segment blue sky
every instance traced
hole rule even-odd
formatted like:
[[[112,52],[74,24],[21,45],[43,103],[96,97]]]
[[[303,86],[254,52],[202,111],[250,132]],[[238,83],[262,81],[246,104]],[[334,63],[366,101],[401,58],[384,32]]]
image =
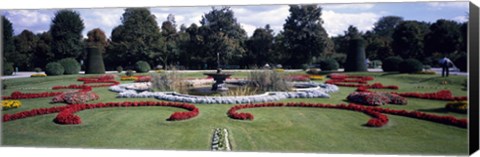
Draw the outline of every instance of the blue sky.
[[[323,25],[330,37],[331,36],[341,35],[350,25],[354,25],[362,31],[371,30],[377,20],[383,16],[393,15],[402,17],[406,20],[414,20],[430,22],[434,22],[439,19],[446,19],[464,22],[468,20],[468,2],[414,2],[390,3],[370,3],[348,4],[320,4],[323,9],[322,13]],[[282,30],[285,20],[289,14],[287,5],[263,5],[259,6],[231,6],[238,21],[250,36],[256,28],[270,24],[272,28],[277,33]],[[47,31],[49,29],[51,21],[56,10],[43,10],[8,10],[1,13],[12,22],[16,35],[25,29],[31,30],[36,33]],[[124,8],[108,8],[106,9],[73,9],[79,12],[85,24],[86,29],[84,30],[83,34],[95,28],[101,28],[110,36],[111,30],[116,26],[120,24],[120,20]],[[157,17],[157,23],[161,24],[169,14],[175,15],[176,20],[178,27],[182,24],[188,26],[193,23],[199,24],[202,15],[210,11],[212,7],[162,7],[160,8],[150,8],[151,12]]]

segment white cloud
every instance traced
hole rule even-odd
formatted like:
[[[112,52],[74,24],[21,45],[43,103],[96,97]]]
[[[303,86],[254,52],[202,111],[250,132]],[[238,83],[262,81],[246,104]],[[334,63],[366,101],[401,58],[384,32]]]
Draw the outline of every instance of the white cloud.
[[[247,26],[251,28],[248,31],[245,26],[244,29],[246,29],[248,35],[251,36],[256,27],[257,28],[264,27],[265,25],[270,24],[271,28],[277,33],[283,29],[283,25],[285,21],[285,20],[288,16],[290,14],[288,10],[290,6],[283,5],[281,6],[273,6],[269,9],[267,9],[260,11],[253,11],[251,10],[247,7],[232,7],[232,9],[235,13],[235,15],[237,19],[237,21],[243,25],[249,25]]]
[[[446,8],[463,8],[467,10],[468,10],[469,6],[469,3],[465,1],[463,2],[430,2],[426,4],[428,5],[430,10],[440,10]]]
[[[375,4],[369,3],[363,3],[359,4],[325,4],[321,5],[321,7],[327,10],[343,9],[343,10],[347,9],[347,10],[351,9],[362,10],[367,10],[372,8],[376,5]]]
[[[82,18],[84,22],[85,28],[83,32],[84,37],[86,37],[87,32],[93,29],[98,28],[102,29],[108,37],[109,35],[110,37],[112,29],[117,26],[121,23],[120,19],[124,11],[121,7],[117,9],[82,9],[76,10],[81,14],[81,18]]]
[[[329,10],[327,10],[323,12],[322,19],[324,20],[324,24],[323,26],[326,30],[330,37],[331,36],[335,36],[344,34],[344,31],[349,27],[347,26],[352,25],[356,27],[361,31],[365,31],[373,29],[374,25],[374,24],[381,16],[381,15],[373,13],[368,12],[356,13],[339,13]]]
[[[467,22],[468,21],[468,17],[464,16],[457,16],[453,18],[452,19],[452,20],[463,23],[463,22]]]
[[[12,23],[14,28],[15,34],[17,34],[26,29],[27,29],[35,33],[38,33],[46,31],[49,29],[51,18],[53,15],[53,11],[49,10],[41,10],[43,11],[37,10],[10,10],[12,11],[7,11],[5,12],[6,18],[10,20]]]
[[[247,24],[240,24],[243,29],[247,32],[248,36],[252,36],[253,34],[253,33],[257,27],[253,25]]]

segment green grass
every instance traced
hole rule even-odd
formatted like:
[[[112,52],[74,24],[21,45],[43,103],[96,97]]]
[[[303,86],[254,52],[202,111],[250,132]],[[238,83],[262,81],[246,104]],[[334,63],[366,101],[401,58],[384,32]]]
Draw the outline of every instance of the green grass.
[[[255,117],[255,121],[243,121],[230,119],[226,114],[227,110],[234,105],[205,104],[196,104],[200,111],[199,116],[189,120],[175,122],[165,121],[171,114],[182,109],[166,107],[108,108],[81,111],[77,113],[82,119],[83,123],[79,125],[58,125],[53,122],[55,114],[34,117],[2,123],[2,145],[12,146],[69,147],[96,148],[124,148],[147,149],[186,150],[209,150],[213,128],[228,128],[233,150],[238,151],[298,152],[384,154],[419,154],[466,155],[468,148],[467,129],[411,118],[389,115],[390,122],[382,128],[372,128],[363,126],[370,117],[362,113],[350,111],[330,109],[288,108],[268,108],[246,109],[241,112],[251,112]],[[458,76],[452,76],[446,79],[449,83],[445,86],[439,83],[445,79],[435,75],[421,75],[370,73],[355,73],[355,75],[367,75],[374,76],[375,80],[369,83],[380,82],[386,85],[396,85],[401,86],[399,92],[415,91],[422,92],[430,92],[442,89],[449,89],[457,96],[467,96],[467,91],[463,89],[463,84],[466,77]],[[28,78],[9,80],[4,80],[9,88],[1,93],[7,95],[14,91],[31,92],[49,91],[50,86],[59,85],[80,84],[75,78],[85,75],[70,75],[41,78]],[[395,105],[381,106],[396,109],[414,110],[441,115],[452,115],[459,118],[467,118],[465,114],[452,113],[442,109],[447,102],[439,101],[408,98],[408,105],[403,106]],[[348,103],[344,98],[356,88],[341,87],[340,92],[332,93],[332,98],[304,99],[289,99],[282,102],[298,102],[327,103],[331,104]],[[5,111],[1,114],[10,113],[44,107],[61,106],[65,104],[49,104],[51,98],[21,100],[23,107]],[[101,99],[91,102],[132,101],[159,101],[155,99],[133,99],[115,98],[116,93],[111,92],[106,88],[94,88],[94,92],[100,95]],[[200,73],[188,73],[182,77],[205,77]],[[239,73],[239,77],[248,75]]]

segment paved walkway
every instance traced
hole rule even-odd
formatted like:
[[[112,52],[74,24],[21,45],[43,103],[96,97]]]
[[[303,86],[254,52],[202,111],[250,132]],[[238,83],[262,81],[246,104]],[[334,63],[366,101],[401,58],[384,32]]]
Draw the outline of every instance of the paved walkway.
[[[6,79],[25,78],[30,77],[30,75],[37,73],[35,72],[17,72],[19,73],[14,73],[14,75],[10,76],[1,76],[2,81],[3,80]],[[183,72],[187,73],[196,72],[214,72],[217,70],[178,70],[178,72]],[[457,75],[464,76],[468,76],[468,73],[464,72],[452,71],[450,71],[450,75]],[[248,72],[253,70],[242,70],[238,69],[240,70],[225,70],[223,71],[230,72]],[[441,75],[442,68],[432,68],[431,70],[435,71],[438,75]],[[369,72],[382,72],[382,69],[377,69],[368,69]],[[290,72],[294,72],[303,71],[300,69],[290,69],[284,71]],[[105,73],[118,73],[115,71],[108,71]],[[339,69],[339,71],[343,71],[345,69]],[[79,72],[82,74],[85,72],[83,71]]]

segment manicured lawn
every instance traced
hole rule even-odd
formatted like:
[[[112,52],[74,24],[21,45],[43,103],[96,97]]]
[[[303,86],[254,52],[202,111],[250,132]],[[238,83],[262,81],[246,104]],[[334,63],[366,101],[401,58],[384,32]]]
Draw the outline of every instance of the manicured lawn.
[[[27,118],[3,123],[2,128],[2,144],[10,146],[71,147],[94,148],[124,148],[147,149],[188,150],[209,150],[212,135],[214,128],[227,128],[230,132],[230,140],[234,151],[303,152],[334,153],[354,153],[371,154],[375,153],[398,154],[446,154],[466,155],[468,149],[467,136],[467,129],[421,120],[405,117],[388,115],[390,121],[386,126],[379,128],[364,127],[370,117],[363,113],[343,110],[308,108],[266,108],[246,109],[241,112],[249,112],[255,115],[255,121],[243,121],[230,119],[225,112],[234,105],[204,104],[195,104],[200,110],[200,115],[190,120],[170,122],[165,120],[173,113],[184,109],[165,107],[107,108],[81,111],[77,113],[82,119],[83,123],[79,125],[59,125],[53,122],[55,114]],[[464,96],[468,94],[463,85],[466,76],[452,76],[447,78],[448,84],[442,85],[443,78],[437,75],[418,75],[375,73],[352,73],[352,75],[367,75],[374,76],[375,80],[369,83],[380,82],[385,85],[396,85],[400,87],[399,92],[431,92],[443,89],[451,90],[455,96]],[[2,95],[8,95],[14,91],[31,92],[52,91],[48,89],[55,85],[81,84],[75,79],[86,75],[70,75],[41,78],[26,78],[4,81],[8,86],[8,90],[2,91]],[[386,105],[381,107],[413,111],[413,110],[442,115],[452,115],[458,118],[466,118],[468,115],[449,112],[443,109],[447,101],[442,101],[408,98],[408,105],[403,106],[395,105]],[[347,103],[345,99],[348,94],[352,92],[357,88],[341,87],[339,92],[331,94],[332,98],[304,99],[289,99],[282,102],[303,102],[336,104]],[[22,107],[5,111],[1,114],[11,113],[38,108],[61,106],[66,104],[49,104],[51,98],[22,99]],[[90,103],[104,102],[139,101],[159,101],[155,99],[133,99],[115,98],[116,93],[111,92],[106,88],[94,88],[94,92],[100,95],[100,99]],[[201,73],[184,74],[184,77],[204,77]],[[238,77],[245,77],[247,73],[239,73]]]

